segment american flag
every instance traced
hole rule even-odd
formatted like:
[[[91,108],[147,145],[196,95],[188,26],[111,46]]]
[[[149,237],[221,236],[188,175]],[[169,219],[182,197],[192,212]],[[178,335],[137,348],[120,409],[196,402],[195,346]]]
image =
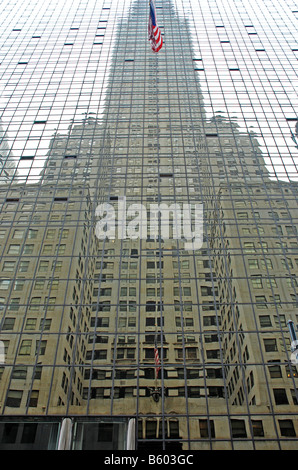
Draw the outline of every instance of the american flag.
[[[150,10],[148,28],[148,37],[151,44],[151,47],[153,52],[157,52],[161,49],[163,44],[163,40],[159,27],[157,26],[156,15],[154,0],[150,0]]]
[[[160,366],[159,351],[158,353],[157,342],[155,338],[154,356],[156,369],[156,377],[158,376],[158,372],[159,372],[161,368]]]

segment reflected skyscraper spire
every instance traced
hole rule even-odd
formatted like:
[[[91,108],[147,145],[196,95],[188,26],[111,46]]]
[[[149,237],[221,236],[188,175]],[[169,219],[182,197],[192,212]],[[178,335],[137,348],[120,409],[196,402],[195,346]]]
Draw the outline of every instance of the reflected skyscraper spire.
[[[1,282],[2,336],[7,353],[2,371],[2,422],[0,446],[5,447],[10,419],[17,414],[24,417],[17,422],[22,427],[28,415],[38,416],[41,429],[44,421],[40,416],[53,420],[52,436],[58,435],[57,416],[71,417],[75,426],[61,426],[71,434],[73,448],[106,449],[125,448],[126,434],[135,428],[137,449],[176,450],[285,448],[295,446],[296,365],[291,362],[287,320],[296,318],[296,184],[273,178],[256,134],[242,129],[236,119],[230,119],[218,110],[211,115],[201,78],[207,66],[192,35],[191,23],[173,1],[156,2],[158,21],[165,42],[158,54],[153,54],[147,39],[148,2],[136,0],[115,24],[111,58],[105,76],[105,107],[96,114],[87,113],[83,119],[73,119],[65,132],[57,131],[51,138],[45,165],[37,185],[10,186],[3,194],[3,278]],[[189,249],[184,236],[186,232],[186,206],[202,208],[200,223],[201,244]],[[94,37],[109,38],[113,2],[103,8]],[[86,65],[86,79],[97,70],[90,58]],[[151,216],[153,208],[159,212],[153,228]],[[140,237],[140,226],[145,218],[147,223]],[[233,66],[231,73],[240,71]]]
[[[1,171],[0,176],[0,181],[3,185],[3,183],[12,183],[13,179],[16,174],[16,165],[13,159],[13,154],[10,148],[8,143],[9,139],[7,137],[7,133],[3,129],[2,123],[0,119],[0,167]]]

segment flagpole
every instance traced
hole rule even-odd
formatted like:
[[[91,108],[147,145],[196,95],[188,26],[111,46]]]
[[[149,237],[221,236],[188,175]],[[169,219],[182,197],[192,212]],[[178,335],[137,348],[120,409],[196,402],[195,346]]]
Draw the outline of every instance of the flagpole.
[[[159,388],[158,390],[157,383],[158,377],[158,373],[161,367],[157,345],[157,328],[156,315],[155,317],[155,328],[154,349],[154,363],[155,375],[155,387],[152,389],[150,389],[150,393],[156,403],[160,400],[161,392]]]
[[[157,326],[156,315],[155,317],[155,347],[158,351],[157,346]],[[158,374],[157,365],[155,365],[155,389],[157,389],[157,378]]]
[[[155,330],[154,345],[154,349],[157,350],[157,324],[156,313],[155,316]],[[155,389],[157,389],[157,378],[158,372],[157,368],[156,359],[155,360]],[[154,357],[156,355],[155,351],[154,353]]]

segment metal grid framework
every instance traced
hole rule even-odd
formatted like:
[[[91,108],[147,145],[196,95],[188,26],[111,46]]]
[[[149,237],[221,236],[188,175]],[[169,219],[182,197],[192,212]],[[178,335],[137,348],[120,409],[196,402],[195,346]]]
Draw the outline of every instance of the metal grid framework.
[[[285,449],[297,445],[297,370],[291,359],[291,344],[287,320],[297,321],[297,125],[295,86],[298,45],[294,37],[298,8],[292,1],[241,1],[156,1],[158,19],[165,42],[159,54],[152,54],[147,39],[148,4],[143,1],[83,0],[49,3],[25,0],[22,4],[8,0],[2,12],[0,61],[2,90],[1,121],[1,262],[0,303],[2,316],[0,339],[5,347],[5,363],[1,368],[1,415],[137,416],[139,449],[148,443],[165,449],[179,445],[184,449]],[[98,204],[107,203],[116,206],[122,196],[128,204],[143,204],[148,212],[151,203],[204,204],[204,242],[201,250],[187,251],[182,240],[122,239],[99,241],[95,234]],[[161,370],[155,380],[154,341],[158,342]]]

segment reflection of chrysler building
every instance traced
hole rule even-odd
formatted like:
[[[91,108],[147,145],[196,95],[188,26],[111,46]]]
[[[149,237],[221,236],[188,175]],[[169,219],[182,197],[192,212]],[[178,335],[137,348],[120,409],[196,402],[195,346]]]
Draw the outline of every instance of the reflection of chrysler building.
[[[295,292],[297,267],[295,260],[297,211],[292,209],[297,195],[288,184],[270,180],[255,135],[240,132],[236,124],[226,119],[219,113],[210,120],[206,118],[198,75],[202,59],[193,53],[188,25],[181,20],[168,0],[157,11],[165,43],[158,55],[151,54],[147,44],[144,23],[148,8],[145,1],[137,0],[132,6],[130,16],[120,21],[107,89],[104,115],[100,121],[93,116],[72,124],[67,135],[57,135],[52,139],[41,186],[45,203],[43,213],[48,213],[47,230],[56,230],[51,247],[45,236],[39,244],[40,254],[37,260],[46,270],[30,281],[50,281],[43,293],[47,300],[47,314],[43,318],[32,289],[30,317],[52,321],[55,330],[43,330],[38,348],[49,347],[47,355],[35,366],[43,364],[43,381],[34,383],[34,408],[30,408],[30,414],[61,415],[116,418],[122,416],[136,417],[139,448],[159,443],[166,448],[171,444],[182,449],[278,448],[280,438],[295,437],[296,370],[289,361],[289,346],[286,322],[288,316],[297,321]],[[202,203],[204,208],[204,243],[200,250],[188,251],[181,240],[159,238],[99,240],[94,236],[96,206],[105,202],[116,206],[123,196],[128,204],[165,204]],[[127,48],[126,39],[133,35],[138,38],[139,49]],[[19,390],[15,379],[4,373],[11,390]],[[156,379],[155,346],[162,366]],[[13,410],[21,414],[28,405],[23,397],[20,407]],[[64,233],[56,223],[59,213],[63,220]],[[55,335],[59,330],[59,346],[55,349]],[[289,449],[296,444],[288,440]],[[6,414],[12,409],[4,405]],[[20,305],[27,302],[21,296]]]
[[[16,171],[15,168],[15,164],[13,161],[13,156],[9,146],[7,137],[6,133],[2,130],[1,120],[0,123],[0,183],[10,183]]]

